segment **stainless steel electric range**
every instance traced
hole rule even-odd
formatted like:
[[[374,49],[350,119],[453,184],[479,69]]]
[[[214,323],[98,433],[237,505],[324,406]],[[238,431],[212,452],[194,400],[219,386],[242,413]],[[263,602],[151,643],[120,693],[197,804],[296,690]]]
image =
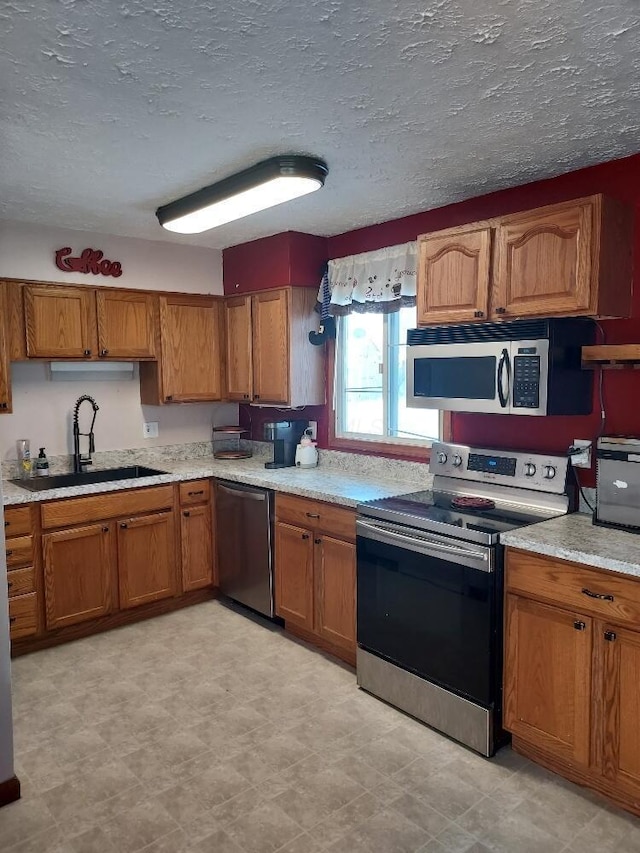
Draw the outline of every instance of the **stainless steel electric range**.
[[[357,535],[357,674],[359,686],[484,755],[491,756],[504,740],[501,722],[502,682],[503,554],[500,533],[567,513],[571,509],[567,485],[568,458],[544,454],[481,449],[437,442],[432,449],[430,470],[435,474],[432,490],[368,502],[358,506]]]

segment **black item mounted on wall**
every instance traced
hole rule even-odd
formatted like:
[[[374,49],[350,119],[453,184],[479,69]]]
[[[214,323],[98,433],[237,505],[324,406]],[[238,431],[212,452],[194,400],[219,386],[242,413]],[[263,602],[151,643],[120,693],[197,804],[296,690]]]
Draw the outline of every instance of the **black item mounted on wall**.
[[[325,264],[321,272],[322,301],[320,307],[316,306],[316,310],[321,314],[321,321],[318,332],[313,331],[309,333],[308,337],[311,344],[315,346],[321,346],[328,340],[335,339],[336,333],[335,318],[329,313],[330,299],[330,292],[328,280],[328,264]]]

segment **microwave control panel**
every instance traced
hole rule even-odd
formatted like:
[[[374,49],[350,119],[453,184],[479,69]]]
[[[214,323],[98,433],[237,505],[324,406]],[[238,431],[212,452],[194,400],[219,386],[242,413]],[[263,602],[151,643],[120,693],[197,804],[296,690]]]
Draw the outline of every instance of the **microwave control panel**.
[[[519,408],[539,408],[540,404],[540,355],[515,355],[514,360],[513,389],[512,406]]]
[[[506,485],[549,492],[564,493],[568,469],[568,460],[566,456],[558,456],[550,454],[472,448],[468,446],[435,442],[432,447],[430,469],[433,474],[479,482],[502,483]]]

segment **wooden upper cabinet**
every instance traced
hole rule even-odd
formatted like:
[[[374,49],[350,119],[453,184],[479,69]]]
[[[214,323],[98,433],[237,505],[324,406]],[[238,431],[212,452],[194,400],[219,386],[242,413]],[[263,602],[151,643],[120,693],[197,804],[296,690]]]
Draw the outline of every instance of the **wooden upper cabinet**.
[[[89,288],[41,285],[24,286],[24,306],[28,357],[62,359],[70,358],[87,359],[97,354],[95,301],[94,290]]]
[[[591,666],[594,624],[591,618],[509,594],[506,598],[504,726],[513,735],[536,745],[549,755],[587,767],[590,761],[591,717],[591,699],[592,693]]]
[[[277,522],[275,526],[275,551],[276,557],[275,586],[275,606],[277,615],[289,622],[312,632],[314,625],[314,547],[312,533],[306,529],[283,523]]]
[[[138,359],[153,359],[156,355],[156,297],[150,293],[101,288],[96,290],[97,325],[98,331],[98,354],[100,358]]]
[[[274,290],[255,294],[252,299],[253,327],[254,397],[256,401],[287,404],[289,400],[289,349],[290,345],[289,324],[290,290]]]
[[[112,611],[117,604],[115,535],[113,522],[90,525],[46,534],[42,536],[46,622],[47,629],[54,629],[99,617]]]
[[[8,308],[6,285],[0,283],[0,414],[10,413],[12,409],[11,387],[10,376],[8,341],[8,337],[9,329],[7,324]]]
[[[175,595],[177,588],[174,517],[172,511],[157,514],[120,520],[117,525],[117,539],[120,605],[123,610]]]
[[[637,800],[640,795],[640,736],[638,728],[640,717],[640,633],[601,623],[600,641],[603,652],[603,688],[600,693],[602,700],[602,765],[604,776],[622,790]]]
[[[418,263],[417,314],[419,324],[460,323],[487,320],[488,310],[492,241],[492,227],[487,223],[475,223],[470,226],[419,236],[418,241]]]
[[[220,400],[223,396],[223,363],[221,355],[222,336],[221,317],[221,302],[212,297],[183,295],[160,296],[161,366],[162,398],[163,402],[191,402]]]
[[[248,401],[253,398],[253,371],[252,316],[251,312],[252,304],[252,296],[239,296],[225,299],[226,358],[227,370],[227,396],[229,400]]]

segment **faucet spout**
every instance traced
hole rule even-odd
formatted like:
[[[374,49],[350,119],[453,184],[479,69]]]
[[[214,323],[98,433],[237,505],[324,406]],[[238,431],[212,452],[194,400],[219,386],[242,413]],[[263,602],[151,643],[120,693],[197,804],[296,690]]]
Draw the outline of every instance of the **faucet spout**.
[[[100,409],[94,399],[88,395],[83,395],[78,398],[75,405],[73,419],[74,462],[74,473],[79,473],[83,472],[84,468],[92,463],[91,455],[95,450],[95,442],[93,429],[95,424],[96,414]],[[79,426],[79,411],[81,404],[86,401],[91,404],[93,412],[93,416],[90,427],[89,432],[85,433],[81,432]],[[89,441],[89,447],[87,456],[82,456],[80,452],[80,436],[88,437]]]

